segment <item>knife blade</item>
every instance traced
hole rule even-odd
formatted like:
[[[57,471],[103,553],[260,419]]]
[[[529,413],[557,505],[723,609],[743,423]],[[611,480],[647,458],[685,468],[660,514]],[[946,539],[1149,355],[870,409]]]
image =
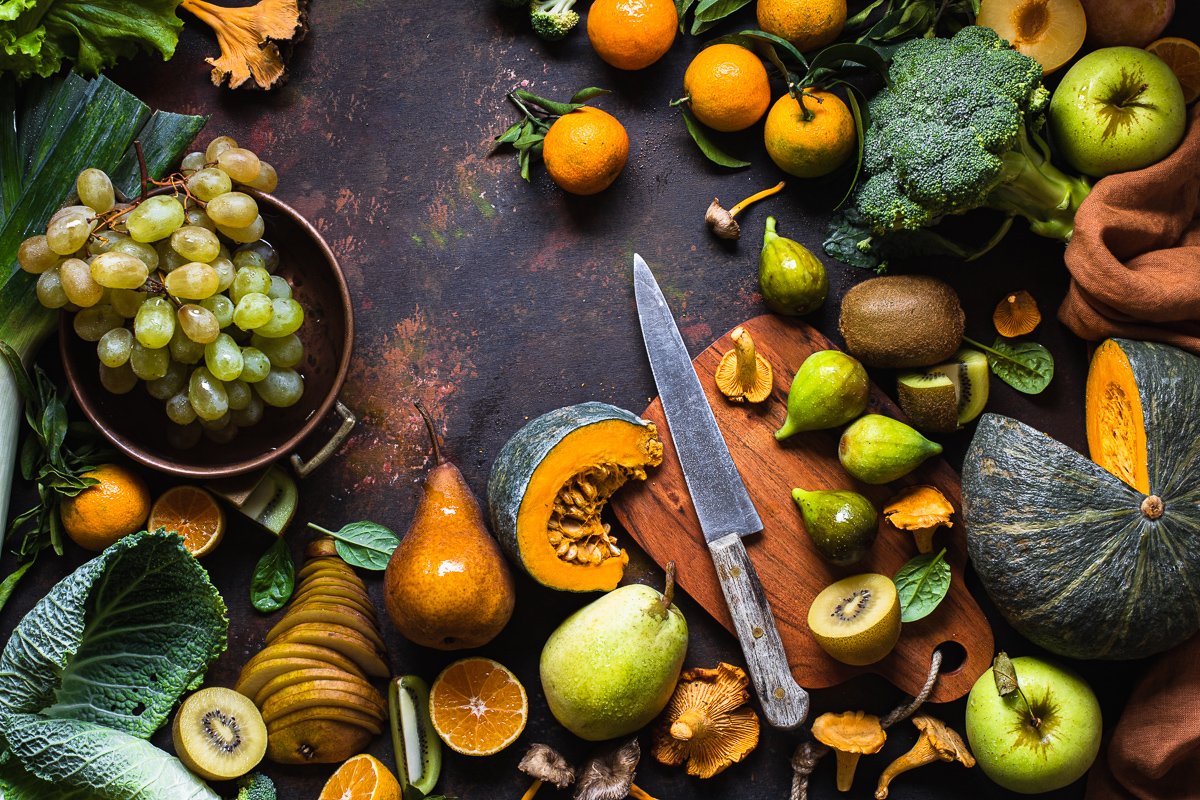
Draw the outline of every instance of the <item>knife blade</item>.
[[[799,727],[808,716],[809,694],[794,681],[767,598],[741,538],[762,531],[763,525],[725,443],[666,300],[644,259],[634,254],[634,280],[637,309],[651,367],[677,455],[743,651],[750,676],[769,724],[788,731]]]

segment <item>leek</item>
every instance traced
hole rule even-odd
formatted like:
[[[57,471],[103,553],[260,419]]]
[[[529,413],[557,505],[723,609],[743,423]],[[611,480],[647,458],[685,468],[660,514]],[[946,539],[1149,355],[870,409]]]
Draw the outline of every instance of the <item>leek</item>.
[[[62,78],[28,81],[18,89],[10,78],[0,78],[0,338],[11,346],[26,364],[55,325],[56,313],[39,306],[34,293],[36,277],[19,269],[16,258],[17,247],[26,237],[43,232],[51,215],[73,192],[77,173],[90,166],[105,170],[124,194],[132,196],[140,192],[139,166],[132,146],[135,139],[141,142],[150,176],[157,177],[170,170],[204,124],[205,118],[151,110],[137,98],[103,76],[90,81],[70,73]],[[18,457],[17,434],[23,402],[14,373],[0,362],[0,520],[6,520],[14,469]]]

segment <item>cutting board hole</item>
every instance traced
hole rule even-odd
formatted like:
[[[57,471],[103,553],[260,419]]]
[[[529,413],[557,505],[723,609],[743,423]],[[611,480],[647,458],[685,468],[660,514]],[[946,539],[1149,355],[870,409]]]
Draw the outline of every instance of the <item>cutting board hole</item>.
[[[935,648],[942,652],[942,662],[940,674],[947,675],[957,673],[965,665],[967,653],[965,648],[957,642],[951,641],[944,641]]]

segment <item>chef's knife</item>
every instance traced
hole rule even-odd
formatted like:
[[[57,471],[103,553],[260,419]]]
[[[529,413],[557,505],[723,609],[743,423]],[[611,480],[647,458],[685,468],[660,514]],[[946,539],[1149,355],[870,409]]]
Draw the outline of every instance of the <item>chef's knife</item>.
[[[635,295],[643,337],[674,445],[739,638],[754,686],[769,724],[788,731],[799,727],[808,716],[809,694],[794,681],[770,607],[741,537],[762,531],[763,525],[728,450],[664,296],[643,258],[634,254]]]

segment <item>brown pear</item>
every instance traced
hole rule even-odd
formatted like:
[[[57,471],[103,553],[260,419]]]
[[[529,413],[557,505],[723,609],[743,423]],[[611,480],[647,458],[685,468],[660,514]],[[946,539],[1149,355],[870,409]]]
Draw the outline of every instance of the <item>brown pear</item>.
[[[496,541],[489,533],[477,501],[457,467],[442,458],[430,418],[418,404],[431,439],[435,466],[426,477],[423,493],[407,533],[393,553],[386,570],[384,590],[387,611],[401,634],[418,645],[444,650],[481,647],[498,635],[511,617],[515,600],[513,578]]]

